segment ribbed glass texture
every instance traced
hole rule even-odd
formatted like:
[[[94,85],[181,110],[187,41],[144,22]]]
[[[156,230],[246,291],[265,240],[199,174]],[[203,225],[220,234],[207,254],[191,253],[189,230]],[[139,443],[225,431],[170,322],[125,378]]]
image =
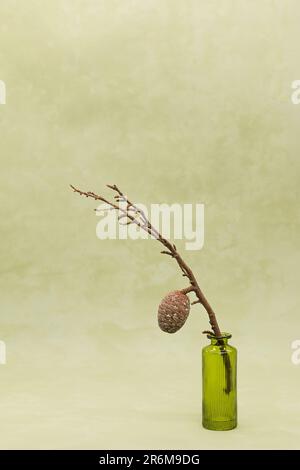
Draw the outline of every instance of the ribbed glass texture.
[[[203,348],[202,353],[202,381],[203,385],[202,396],[202,422],[204,428],[212,430],[229,430],[237,427],[237,382],[236,378],[237,372],[237,349],[227,343],[231,335],[223,332],[221,340],[210,336],[211,344]]]

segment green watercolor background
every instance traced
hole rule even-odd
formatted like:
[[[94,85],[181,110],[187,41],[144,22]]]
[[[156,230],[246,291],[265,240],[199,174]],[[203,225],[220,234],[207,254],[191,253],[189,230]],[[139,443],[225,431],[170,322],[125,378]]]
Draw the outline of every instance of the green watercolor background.
[[[300,338],[299,299],[299,138],[300,106],[291,104],[291,82],[300,78],[300,8],[297,0],[62,0],[0,0],[0,77],[7,85],[7,104],[0,106],[1,196],[1,284],[0,339],[7,343],[7,364],[0,366],[0,448],[180,448],[300,448],[300,367],[291,363],[291,341]],[[135,201],[145,203],[205,203],[205,245],[201,251],[184,253],[217,313],[222,329],[233,333],[232,343],[239,349],[239,428],[229,433],[212,433],[201,428],[201,349],[207,341],[200,332],[208,327],[205,312],[196,305],[184,329],[176,335],[164,335],[156,325],[157,305],[165,293],[184,285],[173,261],[159,254],[160,248],[155,241],[98,240],[95,235],[96,221],[93,202],[72,194],[67,185],[71,184],[108,195],[105,183],[117,183]],[[178,248],[184,251],[184,242],[177,242]]]

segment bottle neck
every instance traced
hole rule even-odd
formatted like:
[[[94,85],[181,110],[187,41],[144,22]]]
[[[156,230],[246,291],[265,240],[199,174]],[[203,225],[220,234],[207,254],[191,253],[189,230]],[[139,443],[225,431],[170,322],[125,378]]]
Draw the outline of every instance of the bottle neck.
[[[223,345],[227,345],[228,343],[228,338],[223,339],[211,338],[211,345],[219,345],[221,342]]]
[[[232,335],[228,333],[222,333],[222,336],[218,338],[217,338],[214,336],[208,335],[208,337],[211,341],[211,345],[219,345],[221,344],[226,345],[228,344],[228,340],[230,339]]]

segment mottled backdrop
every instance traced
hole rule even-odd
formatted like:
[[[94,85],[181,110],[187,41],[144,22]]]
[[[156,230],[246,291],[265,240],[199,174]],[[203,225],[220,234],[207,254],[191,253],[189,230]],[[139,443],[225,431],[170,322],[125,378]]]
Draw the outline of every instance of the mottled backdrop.
[[[300,107],[291,103],[291,82],[300,78],[300,6],[298,0],[50,0],[0,0],[0,78],[7,86],[7,105],[0,105],[1,199],[1,289],[0,338],[7,346],[7,365],[0,365],[0,448],[285,448],[300,447],[300,365],[291,364],[291,341],[300,338],[299,297],[299,137]],[[69,183],[101,193],[106,183],[117,183],[135,200],[146,203],[201,202],[205,203],[205,244],[203,250],[184,254],[194,268],[203,288],[217,312],[222,329],[231,331],[239,353],[239,429],[226,433],[209,432],[201,428],[201,348],[208,342],[200,332],[208,326],[205,312],[197,305],[182,332],[168,336],[157,329],[156,308],[164,293],[183,286],[183,280],[172,260],[159,254],[160,248],[155,241],[101,241],[96,238],[95,204],[70,192]]]

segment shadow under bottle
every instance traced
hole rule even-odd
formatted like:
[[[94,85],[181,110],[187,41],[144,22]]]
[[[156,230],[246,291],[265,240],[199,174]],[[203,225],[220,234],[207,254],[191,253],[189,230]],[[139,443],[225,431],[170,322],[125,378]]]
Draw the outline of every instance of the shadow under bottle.
[[[223,332],[221,338],[217,338],[208,334],[208,338],[211,340],[211,344],[203,348],[202,353],[202,382],[203,386],[202,395],[202,423],[204,428],[211,430],[229,430],[234,429],[237,425],[237,352],[236,348],[228,344],[231,335]]]

